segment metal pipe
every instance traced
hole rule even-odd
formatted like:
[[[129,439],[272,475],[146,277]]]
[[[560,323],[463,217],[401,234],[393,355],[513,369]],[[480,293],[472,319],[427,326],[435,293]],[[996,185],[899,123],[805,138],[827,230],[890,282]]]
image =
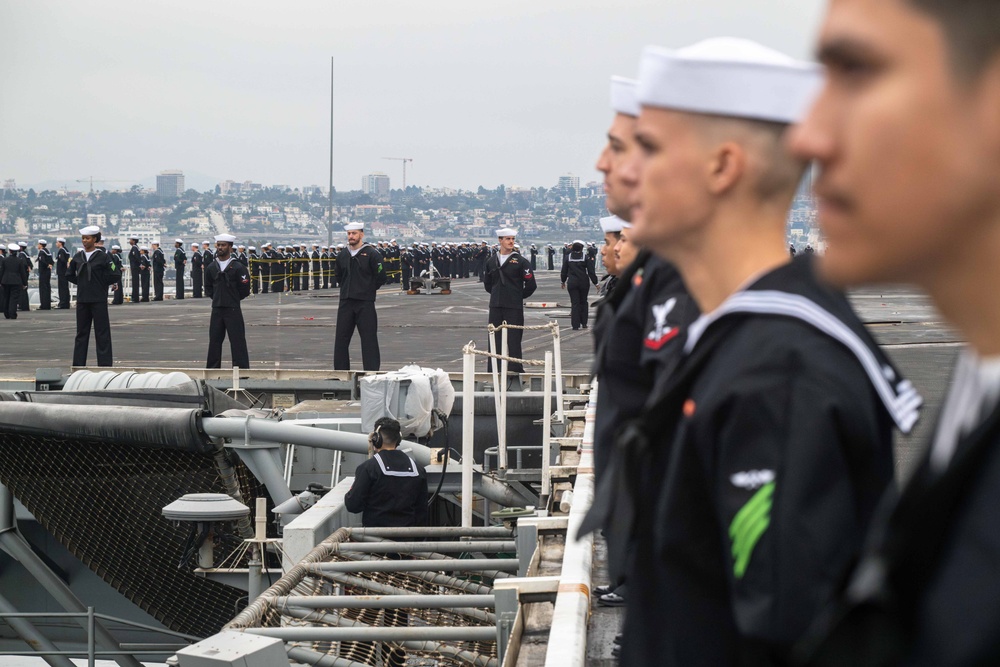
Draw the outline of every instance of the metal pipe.
[[[462,527],[467,528],[472,526],[472,497],[473,475],[472,468],[474,461],[474,418],[475,414],[474,397],[474,372],[475,356],[470,350],[466,349],[463,362],[463,426],[462,449]]]
[[[334,573],[325,573],[323,576],[340,582],[348,586],[375,591],[381,596],[389,598],[420,598],[408,590],[387,584],[381,584],[367,579]],[[473,607],[459,607],[451,604],[448,608],[455,614],[473,619],[481,623],[496,624],[496,614]],[[285,606],[278,606],[272,602],[272,608],[278,611],[286,611],[290,608],[309,609],[308,605],[294,603],[295,597],[287,597]],[[480,592],[472,597],[492,597],[491,592]],[[389,601],[389,608],[398,608],[392,606],[394,602]],[[378,596],[362,596],[370,599]],[[353,596],[338,596],[342,599]],[[436,608],[446,608],[442,605]],[[307,599],[305,596],[299,599]]]
[[[10,523],[0,525],[0,545],[27,570],[30,575],[67,611],[87,614],[87,608],[64,582],[51,571],[17,532],[13,520],[13,495],[6,486],[0,484],[0,518],[11,518]],[[95,623],[94,632],[101,645],[111,650],[118,649],[118,643],[110,632],[101,623]],[[141,663],[130,655],[116,656],[115,661],[122,667],[142,667]]]
[[[245,420],[219,417],[201,419],[201,429],[206,435],[243,441],[247,433],[257,440],[274,443],[286,443],[335,451],[343,451],[368,455],[368,440],[366,435],[297,424],[292,421],[280,422],[262,418],[250,418]],[[409,451],[414,460],[424,466],[429,465],[431,461],[430,449],[420,444],[410,441],[402,441],[399,448]]]
[[[45,651],[54,652],[60,650],[27,619],[17,616],[17,609],[0,593],[0,614],[3,619],[25,643],[31,647]],[[73,662],[66,657],[62,656],[51,655],[43,657],[44,661],[53,667],[75,667]]]
[[[391,595],[403,595],[412,593],[411,591],[386,584],[381,584],[371,580],[342,573],[314,570],[312,566],[306,566],[306,572],[311,572],[320,577],[348,585],[373,591],[380,594]],[[492,587],[435,573],[411,573],[409,576],[429,583],[451,587],[467,593],[487,595],[492,593]]]
[[[513,530],[502,526],[474,527],[440,526],[442,527],[397,527],[393,528],[383,527],[351,528],[351,538],[356,540],[366,537],[394,538],[400,537],[483,537],[501,538],[513,536]]]
[[[444,641],[488,642],[496,640],[496,626],[451,627],[447,626],[428,626],[426,627],[316,627],[246,628],[245,633],[277,638],[288,641],[326,642],[324,641],[371,642]]]
[[[446,559],[397,561],[393,560],[353,561],[339,561],[316,564],[314,568],[323,571],[352,573],[350,572],[440,572],[444,571],[459,572],[473,572],[485,570],[517,571],[518,565],[518,559],[508,558],[506,559]]]
[[[516,542],[512,540],[485,541],[411,542],[349,542],[333,545],[332,552],[401,553],[410,553],[432,551],[440,553],[457,553],[474,552],[491,553],[508,552],[512,553],[516,551]]]
[[[366,664],[344,658],[330,655],[311,650],[300,646],[287,646],[287,655],[297,662],[313,665],[315,667],[370,667]]]
[[[450,609],[458,607],[466,607],[475,608],[479,607],[494,608],[496,603],[493,595],[405,595],[359,596],[347,595],[349,596],[285,596],[274,598],[274,604],[278,607],[290,606],[311,609],[392,609],[407,608],[430,609]]]
[[[429,552],[425,553],[412,554],[419,557],[420,562],[426,562],[432,560],[438,560],[447,562],[468,563],[472,560],[451,558],[443,554]],[[340,554],[342,557],[350,559],[355,562],[365,561],[366,562],[386,562],[381,558],[376,555],[365,554],[357,552],[349,553]],[[516,575],[508,572],[492,569],[479,571],[484,576],[494,580],[502,578],[508,578]],[[413,572],[412,571],[410,576],[425,579],[424,574],[418,570]],[[442,583],[434,579],[431,583]],[[378,538],[367,538],[366,539],[373,540]],[[509,560],[507,559],[496,559],[499,560]]]
[[[479,667],[497,667],[498,661],[494,658],[433,640],[429,641],[420,641],[409,640],[394,642],[407,650],[437,653],[464,664],[469,664]],[[341,616],[311,612],[307,613],[303,610],[288,609],[286,615],[303,620],[350,629],[363,628],[367,629],[371,627],[360,621],[345,618]],[[432,627],[424,627],[429,631]]]

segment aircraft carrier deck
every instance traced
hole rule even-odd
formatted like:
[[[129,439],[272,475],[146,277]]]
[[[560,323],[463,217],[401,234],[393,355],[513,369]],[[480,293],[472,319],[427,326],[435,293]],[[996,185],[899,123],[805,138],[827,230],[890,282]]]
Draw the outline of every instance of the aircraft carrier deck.
[[[391,284],[380,289],[376,304],[383,371],[413,363],[457,373],[462,371],[462,347],[472,339],[481,350],[488,346],[486,331],[489,295],[475,278],[452,281],[453,294],[406,294]],[[903,473],[917,455],[914,443],[923,442],[939,406],[961,339],[944,323],[925,297],[908,288],[867,288],[852,293],[853,303],[873,334],[925,398],[925,410],[914,435],[901,439],[897,457]],[[251,295],[243,305],[252,370],[331,370],[339,289]],[[210,300],[188,299],[112,306],[111,315],[115,367],[200,369],[207,353]],[[37,368],[60,367],[69,373],[75,332],[74,311],[53,310],[24,313],[15,321],[3,321],[3,342],[0,346],[0,389],[33,388]],[[554,317],[562,325],[561,340],[563,373],[586,373],[592,364],[592,338],[590,330],[571,331],[567,293],[560,289],[558,271],[537,271],[538,289],[528,302],[557,307],[525,308],[525,324],[544,324]],[[540,358],[551,337],[547,331],[527,331],[522,349],[526,358]],[[360,341],[356,333],[351,346],[352,368],[361,369]],[[229,360],[228,343],[223,346],[223,364]],[[91,341],[90,363],[97,362]],[[172,298],[173,284],[167,284],[167,295]],[[476,370],[485,371],[482,360]]]

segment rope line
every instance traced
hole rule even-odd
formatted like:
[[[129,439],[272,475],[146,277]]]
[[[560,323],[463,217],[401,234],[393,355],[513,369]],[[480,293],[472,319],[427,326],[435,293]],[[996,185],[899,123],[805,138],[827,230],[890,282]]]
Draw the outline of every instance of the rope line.
[[[507,355],[503,355],[498,353],[493,353],[475,348],[475,341],[470,341],[470,343],[463,347],[463,354],[469,353],[480,356],[501,360],[506,360],[510,362],[520,363],[532,366],[545,366],[545,361],[526,359],[521,359]]]

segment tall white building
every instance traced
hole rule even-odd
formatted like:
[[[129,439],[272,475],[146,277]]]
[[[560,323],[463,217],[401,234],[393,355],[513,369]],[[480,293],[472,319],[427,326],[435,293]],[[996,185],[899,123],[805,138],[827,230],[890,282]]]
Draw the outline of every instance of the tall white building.
[[[390,179],[388,175],[380,172],[376,172],[362,177],[362,191],[366,194],[378,197],[388,197],[390,193]]]
[[[168,197],[180,197],[185,192],[183,171],[177,170],[166,170],[157,176],[157,195]]]
[[[580,181],[579,176],[569,175],[560,176],[557,187],[559,191],[570,196],[575,199],[578,199],[580,188]]]

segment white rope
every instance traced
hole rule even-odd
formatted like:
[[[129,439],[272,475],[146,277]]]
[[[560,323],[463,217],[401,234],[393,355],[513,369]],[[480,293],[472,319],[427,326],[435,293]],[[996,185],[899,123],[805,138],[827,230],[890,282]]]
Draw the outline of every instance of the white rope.
[[[512,362],[525,364],[533,366],[544,366],[544,361],[525,359],[521,359],[497,353],[493,353],[477,349],[474,342],[471,342],[463,348],[463,354],[472,354]]]
[[[531,330],[558,329],[558,324],[554,322],[542,325],[515,325],[509,324],[505,323],[498,325],[489,324],[488,329],[489,333],[493,333],[499,330],[504,329]]]

